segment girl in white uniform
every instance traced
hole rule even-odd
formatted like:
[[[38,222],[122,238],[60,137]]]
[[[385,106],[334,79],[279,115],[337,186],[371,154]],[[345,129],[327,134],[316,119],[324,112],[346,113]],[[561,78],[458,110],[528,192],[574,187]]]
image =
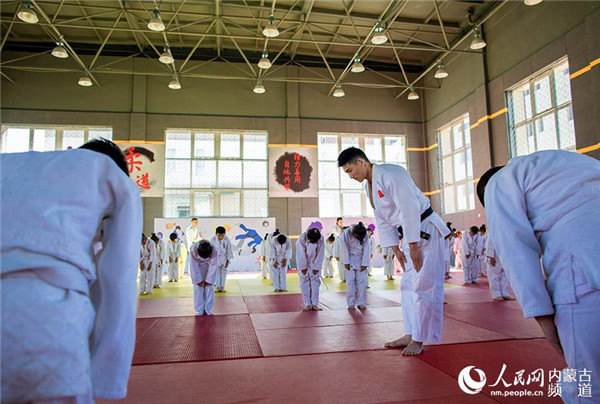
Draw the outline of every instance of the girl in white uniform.
[[[323,263],[325,251],[324,240],[317,228],[312,228],[299,236],[296,245],[296,260],[303,301],[305,305],[304,311],[314,310],[318,311],[322,310],[319,306],[319,287],[321,283],[321,270]]]
[[[217,247],[213,245],[207,240],[202,240],[192,244],[190,255],[190,272],[193,285],[194,285],[194,308],[197,315],[212,315],[212,309],[214,298],[214,284],[217,274],[219,260],[218,255]]]
[[[509,288],[509,282],[504,269],[501,264],[500,260],[496,253],[496,251],[490,238],[487,238],[486,250],[489,286],[493,299],[498,301],[509,300],[514,300],[510,297]]]
[[[162,284],[162,270],[163,266],[165,249],[161,241],[158,236],[154,233],[152,233],[151,240],[154,241],[156,249],[156,256],[153,273],[153,288],[161,288]]]
[[[276,292],[287,292],[287,267],[292,255],[292,247],[290,239],[283,234],[278,234],[272,241],[270,251],[270,264],[272,269],[274,290]]]
[[[477,251],[478,263],[477,261],[478,269],[478,275],[485,277],[487,272],[486,267],[486,246],[488,238],[486,226],[482,225],[479,229],[479,234],[477,240]]]
[[[462,266],[463,270],[465,284],[477,284],[478,266],[478,261],[476,255],[476,241],[475,237],[477,233],[478,229],[475,225],[468,230],[464,232],[462,236],[461,243]]]
[[[156,258],[156,248],[155,243],[144,234],[142,234],[142,239],[140,253],[140,268],[139,285],[140,295],[147,295],[152,294],[152,290],[154,275],[154,265]]]
[[[322,268],[323,270],[323,278],[333,278],[333,269],[334,247],[335,237],[332,233],[328,238],[325,243],[325,255]]]
[[[384,274],[387,278],[387,280],[394,280],[393,276],[395,268],[394,263],[394,259],[395,255],[391,247],[385,247],[384,249],[383,247],[384,269]]]
[[[233,253],[231,241],[226,235],[225,227],[219,226],[216,229],[216,233],[211,240],[211,244],[217,247],[218,257],[219,261],[217,275],[215,283],[216,292],[226,292],[224,288],[225,287],[228,268],[233,257]]]
[[[168,268],[168,274],[169,278],[168,282],[178,282],[179,276],[179,263],[181,255],[181,243],[178,239],[176,232],[170,234],[169,238],[170,240],[167,246]]]
[[[333,251],[334,257],[337,263],[338,276],[339,276],[341,284],[346,282],[346,275],[344,266],[341,260],[341,254],[340,237],[338,236],[335,240],[333,246]]]
[[[348,309],[354,309],[356,304],[359,309],[366,309],[367,270],[370,260],[370,248],[366,229],[360,221],[358,224],[350,226],[340,237],[341,260],[345,267],[346,279],[346,296]]]
[[[268,267],[269,269],[268,260],[268,255],[269,243],[267,239],[268,239],[268,233],[267,233],[264,238],[261,244],[260,249],[260,257],[261,275],[263,279],[267,279]]]

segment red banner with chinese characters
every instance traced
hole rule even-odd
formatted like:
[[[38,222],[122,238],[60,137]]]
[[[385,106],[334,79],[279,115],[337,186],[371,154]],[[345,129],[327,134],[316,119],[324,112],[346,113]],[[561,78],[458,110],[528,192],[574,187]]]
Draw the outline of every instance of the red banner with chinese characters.
[[[317,153],[316,147],[309,146],[307,147],[298,146],[298,147],[279,145],[269,145],[269,197],[318,197]]]

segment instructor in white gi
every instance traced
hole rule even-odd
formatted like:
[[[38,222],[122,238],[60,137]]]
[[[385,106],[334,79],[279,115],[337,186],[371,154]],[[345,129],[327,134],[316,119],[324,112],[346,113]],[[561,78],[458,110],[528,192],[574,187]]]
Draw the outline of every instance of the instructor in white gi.
[[[597,234],[600,227],[600,161],[574,152],[551,150],[514,158],[504,167],[492,168],[481,177],[477,187],[478,197],[485,207],[492,239],[514,292],[526,318],[535,317],[548,340],[558,352],[563,353],[569,368],[591,371],[591,399],[578,397],[578,383],[562,383],[562,398],[566,403],[595,402],[600,398],[600,318],[597,311],[600,306],[600,239]]]
[[[93,398],[120,399],[125,397],[135,342],[136,281],[142,226],[141,198],[137,186],[128,176],[128,169],[122,151],[112,142],[97,139],[76,150],[4,154],[0,160],[1,230],[0,250],[2,291],[1,296],[1,402],[66,402],[91,403]],[[99,246],[96,255],[91,246]]]
[[[409,244],[410,255],[417,275],[411,285],[416,295],[414,307],[403,307],[403,311],[415,311],[416,322],[411,335],[407,334],[398,340],[385,344],[390,348],[403,348],[402,355],[416,355],[422,352],[424,342],[437,342],[441,340],[444,285],[444,237],[450,233],[444,222],[431,208],[429,199],[417,188],[407,171],[401,166],[390,164],[373,165],[361,149],[352,147],[343,151],[338,157],[338,165],[353,179],[359,182],[366,180],[365,189],[373,208],[379,230],[381,247],[391,247],[401,264],[407,261],[399,246],[398,227],[402,225],[404,232],[404,241]]]

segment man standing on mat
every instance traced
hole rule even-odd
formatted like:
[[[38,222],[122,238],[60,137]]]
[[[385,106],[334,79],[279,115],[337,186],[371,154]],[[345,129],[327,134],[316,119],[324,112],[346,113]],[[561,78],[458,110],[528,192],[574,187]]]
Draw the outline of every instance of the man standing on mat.
[[[406,263],[406,258],[399,246],[398,227],[402,225],[404,233],[404,242],[408,243],[415,274],[413,282],[402,284],[401,288],[403,293],[414,293],[413,303],[403,307],[403,313],[414,312],[415,326],[399,339],[385,344],[389,348],[403,348],[402,355],[419,355],[423,350],[423,342],[440,342],[443,321],[444,267],[444,237],[448,235],[449,231],[442,219],[432,210],[429,199],[417,188],[409,174],[403,167],[392,164],[373,165],[361,149],[350,147],[338,155],[338,165],[353,179],[359,182],[366,180],[365,189],[376,218],[382,247],[391,247],[399,262]],[[403,286],[412,289],[406,291]]]

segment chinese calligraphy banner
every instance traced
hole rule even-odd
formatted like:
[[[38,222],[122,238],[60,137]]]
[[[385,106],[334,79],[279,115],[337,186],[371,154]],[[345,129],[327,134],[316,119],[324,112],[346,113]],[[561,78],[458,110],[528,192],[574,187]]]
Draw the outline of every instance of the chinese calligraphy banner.
[[[232,245],[234,257],[228,269],[235,271],[260,271],[260,246],[266,234],[274,232],[276,228],[276,218],[234,218],[228,217],[220,218],[198,218],[198,230],[201,238],[210,240],[215,234],[216,226],[224,226]],[[168,243],[170,233],[175,232],[176,228],[180,227],[177,233],[182,243],[182,254],[186,254],[187,239],[185,234],[191,223],[190,218],[154,218],[154,233],[162,233],[162,239]]]
[[[165,162],[164,155],[164,144],[130,143],[119,143],[118,144],[125,154],[130,177],[138,186],[142,197],[162,197],[164,188],[164,166]]]
[[[269,145],[269,197],[318,197],[317,151],[316,147],[273,145]]]

